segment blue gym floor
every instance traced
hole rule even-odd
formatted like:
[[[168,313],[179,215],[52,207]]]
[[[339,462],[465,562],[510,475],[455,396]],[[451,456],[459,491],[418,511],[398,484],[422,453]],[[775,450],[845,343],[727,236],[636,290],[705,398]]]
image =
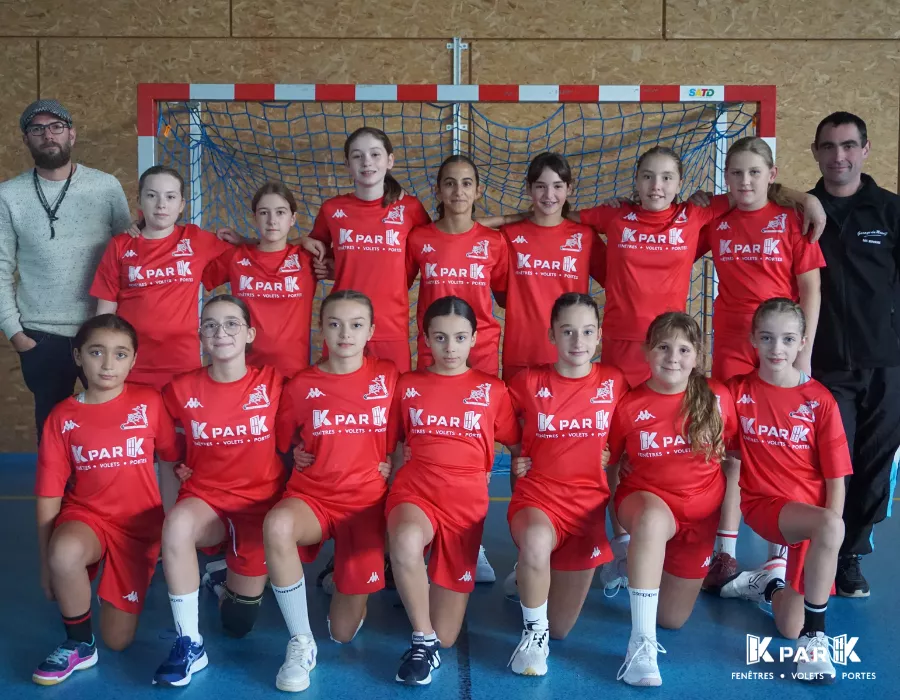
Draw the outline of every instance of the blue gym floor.
[[[580,620],[567,640],[551,644],[550,673],[542,678],[516,677],[506,667],[521,632],[521,607],[503,598],[502,581],[517,557],[506,524],[507,478],[498,474],[491,488],[493,498],[484,543],[499,580],[494,585],[479,585],[472,597],[457,647],[442,652],[443,663],[429,688],[405,688],[392,681],[401,655],[408,646],[410,628],[396,592],[384,591],[371,599],[366,624],[353,644],[341,646],[329,641],[326,624],[328,598],[319,587],[310,589],[309,610],[319,649],[318,663],[304,697],[313,699],[428,697],[434,700],[596,698],[610,693],[619,698],[663,693],[676,698],[842,697],[847,698],[898,698],[896,647],[891,620],[900,619],[900,600],[894,588],[900,573],[897,524],[889,520],[879,526],[877,553],[864,558],[864,571],[874,592],[868,600],[832,599],[829,610],[829,634],[859,637],[855,650],[861,661],[838,667],[838,682],[832,687],[810,687],[791,679],[789,663],[777,663],[778,636],[771,619],[750,603],[712,599],[702,594],[691,619],[680,632],[660,630],[659,641],[669,652],[660,656],[663,690],[631,688],[615,680],[629,638],[630,620],[627,592],[609,600],[596,588],[589,596]],[[256,629],[244,640],[227,639],[221,632],[214,597],[202,592],[200,616],[211,664],[184,689],[157,689],[150,684],[151,676],[173,642],[172,622],[161,569],[152,584],[135,644],[123,654],[101,648],[99,664],[54,688],[40,688],[31,682],[32,669],[62,638],[57,607],[44,599],[39,586],[33,499],[34,455],[0,455],[2,526],[8,552],[0,585],[4,624],[0,698],[63,698],[67,700],[157,697],[163,693],[191,698],[245,698],[278,694],[273,681],[284,656],[287,634],[272,592],[267,592]],[[746,664],[746,635],[773,636],[776,663]],[[761,540],[746,530],[739,541],[738,559],[749,567],[762,561],[766,552]],[[326,550],[306,574],[312,582],[330,554]],[[771,679],[746,679],[747,672],[770,673]],[[861,679],[842,678],[842,674],[862,674]]]

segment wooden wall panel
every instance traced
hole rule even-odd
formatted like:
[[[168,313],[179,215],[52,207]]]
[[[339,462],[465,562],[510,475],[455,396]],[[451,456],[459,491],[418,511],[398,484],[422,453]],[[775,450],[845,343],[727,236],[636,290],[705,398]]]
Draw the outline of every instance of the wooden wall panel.
[[[807,0],[788,2],[781,0],[755,0],[751,2],[730,0],[666,0],[666,37],[672,39],[761,39],[765,40],[786,39],[900,39],[900,3],[893,0]]]
[[[233,0],[233,36],[274,37],[358,37],[403,38],[417,37],[536,38],[660,38],[662,34],[662,0],[569,0],[565,2],[549,2],[545,0],[424,0],[385,2],[363,2],[356,0],[299,3],[294,0]]]
[[[141,37],[214,37],[229,36],[230,30],[229,0],[93,0],[89,1],[41,0],[14,0],[2,3],[2,20],[0,36],[89,36],[114,37],[118,36]]]

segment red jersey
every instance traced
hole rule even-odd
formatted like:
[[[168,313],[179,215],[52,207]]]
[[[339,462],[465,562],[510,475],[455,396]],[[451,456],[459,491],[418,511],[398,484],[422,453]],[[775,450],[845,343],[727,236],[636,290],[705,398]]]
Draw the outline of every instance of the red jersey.
[[[262,252],[255,243],[231,248],[210,264],[204,272],[203,284],[210,289],[229,282],[233,295],[245,301],[250,311],[252,324],[258,332],[246,357],[248,363],[259,367],[270,365],[288,377],[309,366],[311,321],[316,281],[312,268],[312,258],[300,245],[289,245],[282,251]]]
[[[601,459],[607,440],[612,414],[628,387],[621,370],[594,362],[587,377],[577,379],[562,377],[552,365],[529,368],[516,374],[511,381],[509,388],[517,414],[523,421],[522,455],[532,458],[532,467],[525,478],[516,483],[516,489],[527,486],[538,489],[544,498],[552,499],[567,510],[580,505],[572,502],[573,491],[584,488],[600,492],[608,500],[609,491]]]
[[[238,381],[223,383],[212,381],[207,368],[202,368],[176,377],[163,389],[163,397],[169,413],[184,427],[187,443],[186,464],[194,473],[181,487],[180,498],[196,496],[216,508],[228,511],[237,511],[272,499],[280,493],[284,482],[284,469],[276,451],[276,417],[282,393],[283,377],[272,367],[257,368],[248,366],[246,375]]]
[[[386,480],[378,473],[378,466],[396,447],[396,428],[387,424],[399,374],[392,362],[366,357],[360,369],[350,374],[332,374],[313,366],[297,374],[285,387],[286,404],[279,421],[279,448],[286,453],[290,447],[291,439],[298,427],[306,450],[315,456],[315,463],[302,471],[293,470],[287,489],[288,494],[306,495],[349,507],[365,506],[385,496],[387,489]]]
[[[699,207],[689,202],[671,206],[663,212],[652,212],[631,203],[618,208],[598,207],[581,212],[581,221],[607,235],[606,266],[606,299],[603,322],[603,337],[618,340],[643,341],[650,323],[659,315],[667,311],[685,311],[691,278],[691,269],[696,258],[701,228],[729,211],[728,196],[716,196],[709,207]]]
[[[770,202],[758,211],[744,211],[734,208],[716,223],[711,224],[704,229],[703,247],[711,249],[718,276],[718,295],[715,301],[713,318],[716,330],[744,335],[749,333],[750,319],[760,303],[774,297],[787,297],[799,302],[797,276],[826,265],[818,243],[811,243],[802,232],[802,221],[795,210]]]
[[[149,387],[127,384],[119,397],[102,404],[84,404],[71,397],[56,405],[47,420],[39,450],[35,494],[40,497],[63,497],[63,510],[68,505],[83,507],[111,525],[144,539],[149,536],[146,528],[159,527],[162,521],[162,508],[154,465],[154,450],[166,461],[175,461],[181,458],[184,445],[158,393]]]
[[[668,395],[655,392],[645,383],[628,393],[620,402],[613,416],[609,440],[611,454],[610,463],[615,463],[623,453],[627,455],[633,471],[621,481],[631,489],[654,491],[658,490],[686,499],[700,496],[715,488],[720,488],[724,494],[725,481],[718,459],[714,457],[707,461],[703,453],[694,451],[687,435],[687,426],[683,427],[682,404],[684,393]],[[727,388],[716,380],[708,380],[709,385],[716,396],[723,421],[723,439],[727,445],[737,431],[737,422],[734,404]]]
[[[431,354],[424,340],[423,319],[428,307],[439,298],[452,295],[464,299],[474,310],[477,322],[477,344],[491,345],[498,353],[501,330],[500,324],[493,314],[493,301],[491,290],[505,292],[507,287],[508,267],[508,249],[503,235],[476,222],[468,232],[461,234],[448,234],[439,230],[434,223],[412,230],[407,243],[406,263],[409,286],[417,275],[421,273],[417,309],[419,366],[424,358],[430,358]]]
[[[590,227],[566,220],[554,227],[542,227],[527,219],[501,228],[509,243],[510,251],[508,292],[507,296],[503,353],[504,366],[530,366],[553,363],[558,353],[547,337],[552,306],[560,295],[571,292],[588,293],[590,288],[589,274],[592,247],[596,234]]]
[[[201,367],[201,349],[199,337],[199,298],[202,276],[206,266],[233,246],[192,224],[175,227],[173,233],[162,239],[154,240],[122,234],[114,236],[108,245],[99,265],[89,293],[96,298],[117,303],[117,314],[131,323],[137,329],[139,345],[134,372],[178,373]]]
[[[472,369],[455,376],[444,376],[425,369],[405,374],[398,381],[392,409],[412,454],[411,462],[432,472],[467,475],[490,471],[493,466],[495,441],[508,445],[518,444],[520,431],[506,385],[497,377]]]
[[[309,236],[332,246],[335,262],[335,278],[334,291],[349,289],[359,291],[371,299],[375,312],[375,341],[408,340],[410,307],[405,258],[408,233],[414,228],[428,223],[430,218],[420,201],[415,197],[407,195],[388,207],[382,205],[381,200],[365,201],[350,193],[328,199],[322,204]]]
[[[852,474],[851,458],[841,418],[835,399],[825,386],[812,379],[797,387],[784,388],[765,383],[756,372],[730,379],[728,385],[736,404],[740,423],[741,476],[740,485],[743,498],[776,497],[823,507],[826,502],[825,480]]]

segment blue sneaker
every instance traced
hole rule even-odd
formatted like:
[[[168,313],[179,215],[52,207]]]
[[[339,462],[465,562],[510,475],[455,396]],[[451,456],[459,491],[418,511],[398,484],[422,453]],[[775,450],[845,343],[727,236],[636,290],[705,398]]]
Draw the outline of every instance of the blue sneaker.
[[[59,684],[68,678],[74,671],[87,669],[95,665],[98,659],[98,655],[95,643],[81,643],[71,640],[66,640],[53,651],[37,668],[33,673],[33,681],[37,684],[46,686]]]
[[[208,658],[203,644],[194,644],[189,636],[179,636],[174,643],[167,659],[158,668],[153,679],[153,684],[178,687],[188,685],[193,674],[207,667],[208,663]]]

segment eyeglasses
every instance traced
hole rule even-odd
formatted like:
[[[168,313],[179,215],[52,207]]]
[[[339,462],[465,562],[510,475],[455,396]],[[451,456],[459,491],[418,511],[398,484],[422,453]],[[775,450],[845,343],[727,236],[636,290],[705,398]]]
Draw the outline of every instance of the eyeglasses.
[[[241,328],[247,326],[247,324],[234,320],[226,320],[223,324],[213,321],[207,321],[201,324],[200,329],[201,335],[207,338],[212,338],[216,336],[220,328],[224,329],[225,333],[230,336],[235,336],[240,332]]]
[[[34,124],[26,127],[26,133],[31,136],[42,136],[48,129],[51,134],[58,135],[63,133],[66,129],[70,128],[68,124],[59,121],[48,124]]]

